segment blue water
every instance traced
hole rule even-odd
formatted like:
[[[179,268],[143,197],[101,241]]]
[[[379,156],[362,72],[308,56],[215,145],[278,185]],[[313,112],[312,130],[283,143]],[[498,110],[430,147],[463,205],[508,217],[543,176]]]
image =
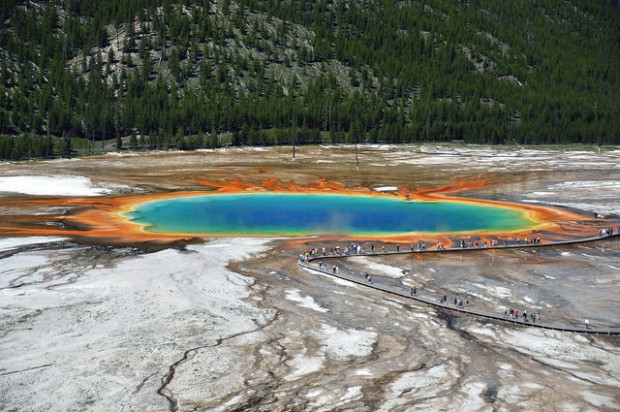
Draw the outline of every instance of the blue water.
[[[304,194],[250,194],[220,195],[216,194],[177,198],[143,203],[127,214],[131,221],[144,226],[146,231],[153,233],[170,233],[204,235],[284,235],[339,234],[379,236],[424,233],[443,233],[485,231],[505,231],[527,229],[536,223],[518,211],[507,208],[455,202],[418,202],[392,198],[360,196]]]

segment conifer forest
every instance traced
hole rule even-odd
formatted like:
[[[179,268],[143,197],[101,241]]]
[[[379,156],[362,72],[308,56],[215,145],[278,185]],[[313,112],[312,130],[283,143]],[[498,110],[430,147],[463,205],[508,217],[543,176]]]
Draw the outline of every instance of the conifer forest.
[[[620,144],[620,0],[398,0],[182,0],[120,0],[92,1],[70,0],[0,0],[0,159],[50,158],[110,150],[194,149],[215,147],[306,144],[450,142],[493,144],[577,144],[600,145]]]

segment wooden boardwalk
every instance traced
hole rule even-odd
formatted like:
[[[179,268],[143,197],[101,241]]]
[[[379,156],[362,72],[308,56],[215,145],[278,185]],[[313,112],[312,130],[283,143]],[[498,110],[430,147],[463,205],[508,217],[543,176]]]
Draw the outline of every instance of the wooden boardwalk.
[[[620,231],[613,234],[604,236],[596,236],[541,243],[511,243],[505,245],[501,242],[493,246],[484,246],[457,248],[429,249],[415,249],[413,250],[404,248],[399,251],[378,251],[370,253],[366,252],[358,253],[324,255],[309,257],[309,261],[320,259],[333,259],[364,256],[381,256],[401,254],[416,254],[437,253],[460,252],[492,250],[538,248],[588,243],[615,238],[620,238]]]
[[[547,243],[498,245],[491,247],[452,248],[437,249],[394,251],[371,253],[349,254],[341,254],[309,257],[307,262],[299,261],[300,265],[306,269],[348,281],[377,290],[421,302],[440,309],[447,310],[522,326],[569,332],[589,334],[620,335],[620,328],[592,328],[580,327],[542,322],[538,323],[525,322],[520,318],[514,318],[506,317],[502,314],[480,311],[465,307],[452,304],[448,302],[442,304],[435,295],[431,296],[419,293],[412,295],[409,289],[380,284],[375,281],[369,282],[363,274],[343,273],[324,270],[311,264],[313,260],[337,259],[364,256],[385,256],[399,254],[434,253],[461,252],[501,249],[512,249],[533,248],[584,243],[620,237],[620,232],[610,235],[592,237]]]

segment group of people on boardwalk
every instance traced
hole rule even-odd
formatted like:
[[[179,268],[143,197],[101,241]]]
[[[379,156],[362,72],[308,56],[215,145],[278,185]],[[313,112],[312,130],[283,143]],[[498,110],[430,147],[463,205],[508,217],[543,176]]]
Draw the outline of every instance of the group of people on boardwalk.
[[[313,248],[301,254],[300,255],[300,261],[304,261],[307,262],[311,259],[323,256],[323,257],[330,256],[339,256],[362,255],[366,253],[364,249],[360,243],[355,243],[353,242],[349,244],[342,247],[338,245],[329,249],[325,247],[318,248]],[[374,252],[374,243],[372,246]]]
[[[521,314],[523,322],[526,323],[530,322],[533,323],[541,323],[541,317],[540,312],[531,312],[528,316],[528,312],[525,308]],[[504,313],[504,317],[508,319],[514,319],[518,320],[521,319],[519,314],[519,310],[517,310],[510,308],[512,309],[506,309]]]
[[[323,262],[319,262],[319,269],[325,272],[328,272],[329,270],[327,264]],[[334,274],[339,274],[340,272],[339,266],[338,265],[334,265],[332,268],[331,272]]]
[[[380,253],[395,253],[418,252],[427,251],[427,245],[425,241],[419,241],[417,242],[412,242],[409,249],[401,250],[400,243],[395,244],[390,251],[389,244],[382,243],[378,252],[375,251],[376,247],[374,242],[370,242],[370,249],[368,253],[361,243],[357,242],[351,242],[343,246],[337,245],[329,248],[323,247],[312,248],[300,255],[300,261],[307,262],[317,257],[362,255]],[[487,240],[477,239],[462,239],[459,241],[453,241],[451,250],[462,249],[499,248],[503,247],[526,246],[541,244],[541,238],[533,235],[526,235],[522,238],[518,237],[511,239],[502,239],[492,238]],[[616,236],[620,235],[620,225],[615,229],[611,227],[602,228],[598,230],[598,236],[603,237]],[[439,251],[447,249],[444,241],[437,241],[435,245],[435,250]]]
[[[507,247],[510,245],[533,245],[541,243],[541,237],[525,236],[523,241],[523,243],[519,237],[515,238],[514,243],[510,243],[507,239],[502,240],[496,239],[491,239],[490,242],[486,240],[482,241],[478,240],[460,240],[460,248],[463,249],[473,248],[475,249],[492,247],[490,248],[503,247]]]
[[[306,262],[318,257],[328,257],[362,255],[380,253],[397,253],[418,252],[427,251],[427,244],[424,240],[410,244],[409,250],[402,250],[399,243],[395,244],[390,251],[389,244],[382,244],[378,251],[374,242],[370,244],[370,249],[368,253],[361,243],[353,242],[343,246],[337,245],[329,248],[325,247],[317,247],[309,250],[300,255],[300,261]],[[522,239],[516,237],[513,241],[493,239],[488,240],[466,239],[460,240],[457,246],[453,248],[469,249],[506,247],[514,245],[533,245],[542,243],[540,237],[526,236]],[[438,251],[447,250],[445,241],[437,241],[434,249]],[[600,229],[603,230],[609,230],[611,234],[612,229]],[[599,235],[603,236],[600,231]]]
[[[614,233],[614,229],[611,227],[603,228],[599,229],[598,234],[600,237],[613,236],[614,234],[616,235],[620,235],[620,226],[618,226]]]
[[[464,302],[462,298],[454,297],[453,301],[452,302],[455,307],[459,308],[466,307],[468,308],[470,304],[469,299],[466,299]],[[448,299],[447,295],[442,295],[444,296],[440,299],[439,303],[444,305],[448,305]]]

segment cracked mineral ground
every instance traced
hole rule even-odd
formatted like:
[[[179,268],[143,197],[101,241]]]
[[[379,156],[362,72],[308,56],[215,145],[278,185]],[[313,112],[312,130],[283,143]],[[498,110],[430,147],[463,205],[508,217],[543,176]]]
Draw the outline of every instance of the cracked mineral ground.
[[[298,253],[311,247],[345,245],[339,238],[215,238],[128,242],[117,237],[97,238],[87,234],[62,236],[63,222],[57,218],[80,212],[62,201],[63,196],[117,197],[185,190],[205,190],[203,182],[241,181],[257,185],[270,179],[304,186],[321,179],[373,190],[422,189],[449,185],[459,181],[486,181],[485,185],[458,194],[463,197],[553,206],[600,218],[601,225],[620,226],[620,150],[572,148],[561,150],[420,145],[416,146],[360,146],[358,168],[353,147],[300,147],[294,161],[288,148],[214,150],[189,153],[146,153],[0,165],[0,227],[32,228],[33,233],[0,233],[0,410],[17,411],[475,411],[620,410],[620,337],[575,334],[515,326],[449,312],[302,269],[297,263]],[[596,327],[620,327],[620,240],[610,239],[587,244],[518,250],[466,252],[432,256],[409,255],[339,260],[340,270],[372,272],[375,281],[417,288],[421,293],[465,297],[474,308],[499,313],[508,308],[540,312],[545,320],[580,326],[586,318]],[[43,227],[60,228],[53,236],[40,235]]]

